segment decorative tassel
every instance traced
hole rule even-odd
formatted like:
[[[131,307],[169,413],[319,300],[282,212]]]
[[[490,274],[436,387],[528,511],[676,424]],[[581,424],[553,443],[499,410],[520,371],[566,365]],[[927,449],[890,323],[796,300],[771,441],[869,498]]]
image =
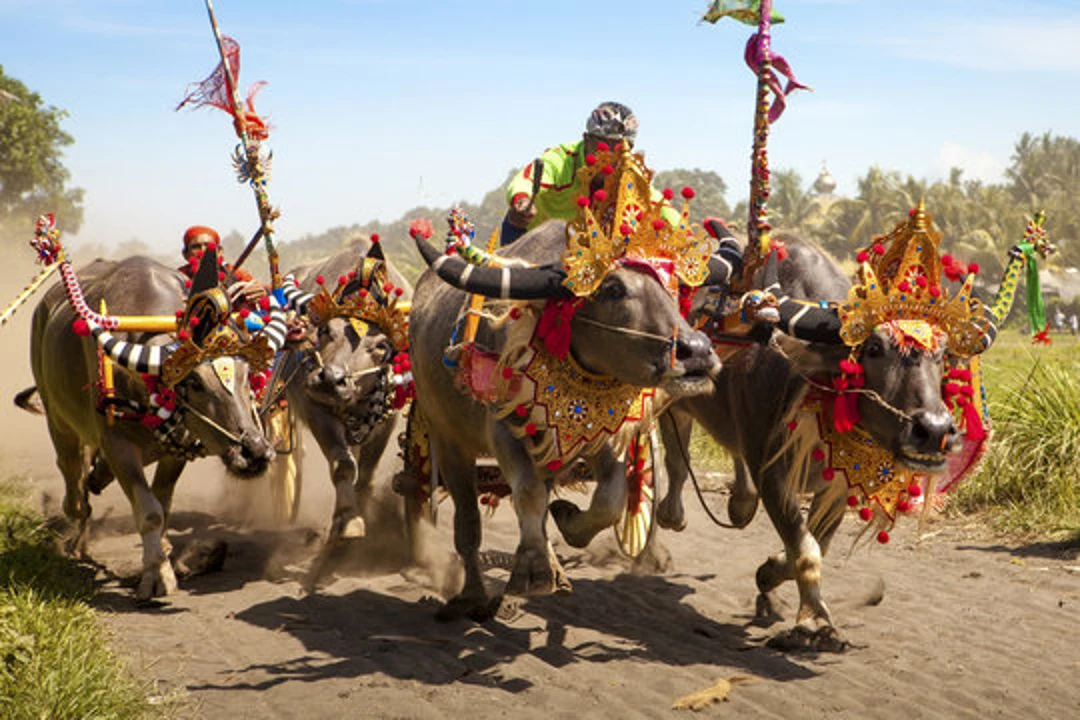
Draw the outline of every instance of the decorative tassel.
[[[548,352],[558,359],[565,359],[569,352],[571,341],[572,318],[583,302],[581,298],[555,298],[547,301],[536,328],[537,337],[543,341]]]

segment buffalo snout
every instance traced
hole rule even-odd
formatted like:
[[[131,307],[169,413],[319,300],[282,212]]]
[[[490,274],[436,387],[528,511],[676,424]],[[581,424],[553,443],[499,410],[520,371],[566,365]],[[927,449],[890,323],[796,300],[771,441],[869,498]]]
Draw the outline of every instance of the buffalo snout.
[[[720,361],[712,351],[712,345],[709,339],[702,333],[695,331],[679,336],[676,344],[676,360],[683,368],[687,375],[714,375],[720,370]]]
[[[239,444],[232,444],[223,455],[223,460],[229,472],[237,477],[246,478],[254,478],[264,474],[275,455],[272,445],[267,440],[263,434],[255,430],[247,430],[241,435]]]
[[[951,413],[944,409],[939,410],[921,410],[914,413],[907,424],[905,435],[904,450],[908,459],[921,460],[937,463],[943,462],[946,454],[957,449],[960,441],[959,433]]]

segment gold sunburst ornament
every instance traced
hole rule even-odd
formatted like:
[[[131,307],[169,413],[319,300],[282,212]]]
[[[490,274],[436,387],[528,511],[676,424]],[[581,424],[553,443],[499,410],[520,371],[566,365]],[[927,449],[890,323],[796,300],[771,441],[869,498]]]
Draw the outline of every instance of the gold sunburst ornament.
[[[321,325],[336,317],[369,323],[386,333],[393,347],[402,353],[408,350],[408,327],[410,304],[401,301],[403,290],[395,287],[388,281],[385,262],[368,256],[363,259],[354,273],[339,278],[333,290],[327,288],[325,281],[321,277],[316,279],[320,289],[306,306],[306,313],[314,324]],[[353,280],[360,280],[359,290],[353,287]]]
[[[578,171],[582,187],[593,188],[590,196],[578,197],[579,213],[567,226],[567,247],[562,261],[567,274],[563,285],[578,297],[590,296],[609,272],[625,260],[644,262],[664,272],[666,286],[674,294],[680,280],[687,285],[699,286],[708,276],[708,259],[715,250],[716,241],[689,222],[689,201],[694,195],[690,188],[683,189],[684,205],[677,222],[673,224],[661,213],[667,201],[675,196],[670,190],[662,198],[654,200],[651,183],[653,172],[645,165],[642,153],[632,153],[627,145],[622,144],[618,152],[600,149],[595,155],[588,155],[584,166]]]
[[[860,346],[879,324],[901,321],[913,337],[930,334],[931,327],[947,335],[949,352],[964,357],[980,353],[988,347],[996,330],[994,320],[983,303],[972,292],[975,274],[969,273],[955,296],[950,297],[948,290],[941,284],[942,264],[938,248],[942,236],[932,228],[932,218],[921,202],[912,212],[908,221],[899,225],[888,235],[877,237],[872,245],[858,254],[860,281],[849,292],[847,300],[839,309],[841,324],[840,336],[846,344],[853,347]]]

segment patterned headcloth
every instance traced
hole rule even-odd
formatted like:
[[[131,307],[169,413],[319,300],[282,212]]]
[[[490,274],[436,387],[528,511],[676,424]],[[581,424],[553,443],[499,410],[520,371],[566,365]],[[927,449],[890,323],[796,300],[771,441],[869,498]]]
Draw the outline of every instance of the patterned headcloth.
[[[213,241],[220,244],[220,239],[218,234],[214,229],[207,226],[196,225],[188,228],[183,235],[183,240],[185,249],[196,237],[203,235],[208,235],[212,237]]]
[[[618,140],[625,139],[633,142],[638,128],[638,121],[629,107],[617,102],[604,102],[594,109],[587,120],[585,130],[587,134],[606,139]]]

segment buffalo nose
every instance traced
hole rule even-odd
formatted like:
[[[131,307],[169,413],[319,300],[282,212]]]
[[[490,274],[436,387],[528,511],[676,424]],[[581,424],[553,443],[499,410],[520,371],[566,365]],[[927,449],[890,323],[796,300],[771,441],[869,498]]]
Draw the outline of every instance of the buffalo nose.
[[[921,451],[928,452],[942,452],[948,450],[957,437],[957,430],[952,415],[946,411],[937,412],[923,410],[915,413],[912,417],[911,438],[913,445]]]
[[[693,374],[714,374],[720,370],[720,361],[712,351],[712,344],[706,335],[696,331],[680,335],[676,343],[676,360],[682,363],[687,372]]]
[[[325,365],[320,371],[319,376],[319,380],[321,384],[332,386],[341,385],[345,383],[345,373],[343,369],[335,365]]]

